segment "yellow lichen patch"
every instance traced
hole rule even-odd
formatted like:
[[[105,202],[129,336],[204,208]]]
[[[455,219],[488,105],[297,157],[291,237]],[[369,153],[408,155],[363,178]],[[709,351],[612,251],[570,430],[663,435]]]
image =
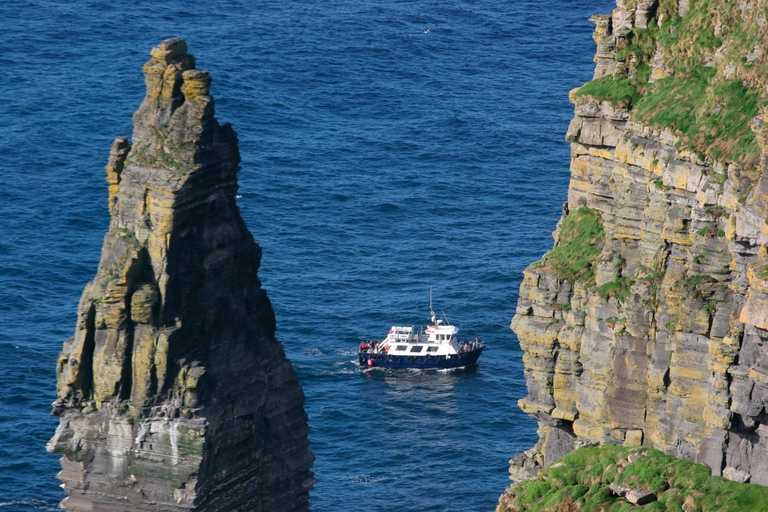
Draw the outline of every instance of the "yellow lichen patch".
[[[683,366],[675,365],[672,369],[672,374],[673,378],[678,379],[702,380],[706,380],[710,376],[710,372],[706,369],[699,368],[688,366]]]
[[[751,288],[747,293],[747,299],[741,311],[739,319],[742,323],[755,326],[759,328],[768,330],[768,295]]]
[[[565,375],[556,375],[553,380],[553,397],[561,411],[566,410],[575,410],[578,399],[578,393],[575,391],[573,383]]]
[[[571,175],[572,185],[574,179],[578,181],[587,181],[588,177],[594,172],[594,167],[588,159],[584,158],[578,158],[572,161],[571,170]]]
[[[519,399],[518,404],[519,408],[528,414],[536,414],[542,412],[549,414],[552,410],[552,407],[534,403],[530,402],[525,399]]]
[[[683,219],[671,219],[667,218],[662,226],[661,238],[669,242],[684,246],[689,246],[693,245],[693,238],[688,226]]]
[[[631,145],[627,139],[622,139],[617,146],[613,149],[613,159],[618,162],[625,163],[625,164],[629,163],[631,150]]]
[[[557,338],[560,345],[564,346],[576,353],[580,350],[581,336],[583,332],[583,328],[579,327],[574,328],[560,330]],[[574,315],[566,315],[567,323],[573,322]]]
[[[587,154],[591,156],[611,161],[613,160],[614,150],[592,146],[587,146],[589,147],[585,147]]]
[[[104,401],[114,396],[120,385],[127,349],[126,331],[106,330],[97,336],[93,359],[93,366],[99,370],[94,372],[93,385],[93,398],[98,409]]]
[[[768,254],[766,254],[766,247],[761,247],[759,253],[757,262],[748,269],[747,274],[749,282],[751,288],[762,293],[768,293]]]
[[[568,421],[574,421],[578,413],[574,410],[567,410],[562,408],[559,406],[551,413],[551,417]]]
[[[603,437],[604,430],[602,426],[588,423],[580,417],[580,418],[573,422],[573,430],[575,435],[582,439],[599,440]]]
[[[613,168],[613,172],[615,176],[616,177],[620,177],[626,180],[630,179],[629,172],[629,170],[627,166],[619,165],[615,165]]]
[[[739,341],[733,338],[727,336],[721,340],[710,339],[708,343],[708,354],[712,358],[709,362],[709,369],[723,373],[730,367],[738,353],[739,347]]]
[[[152,375],[154,371],[154,356],[155,338],[153,330],[144,326],[138,326],[134,333],[132,363],[132,386],[131,399],[134,405],[138,407],[145,405],[145,401],[149,395],[150,388],[152,384]]]
[[[163,41],[158,46],[154,47],[150,50],[150,54],[153,60],[167,64],[175,57],[187,54],[187,44],[182,38],[172,38]]]
[[[621,240],[641,240],[642,236],[637,230],[637,229],[630,226],[618,226],[613,234],[616,239]]]
[[[551,356],[554,348],[557,336],[555,331],[541,329],[542,325],[538,321],[530,320],[530,317],[519,317],[519,320],[515,323],[515,328],[521,343],[521,346],[525,344],[525,350],[538,355]]]
[[[168,369],[168,365],[169,335],[165,333],[159,333],[155,342],[154,362],[155,366],[155,373],[159,388],[161,388],[166,378]]]
[[[764,384],[768,384],[768,369],[759,367],[753,367],[749,369],[749,377],[753,380],[760,383]]]
[[[211,78],[207,71],[197,70],[189,70],[183,72],[183,83],[181,91],[187,99],[194,99],[208,96],[211,82]]]
[[[654,68],[652,71],[652,76],[655,80],[659,80],[667,77],[671,75],[663,68]]]
[[[637,447],[642,446],[643,440],[643,430],[637,429],[627,431],[625,436],[624,443],[625,446],[633,447]]]
[[[690,169],[683,167],[678,171],[668,171],[666,176],[665,183],[669,186],[680,189],[684,190],[688,189],[689,180],[691,176]]]

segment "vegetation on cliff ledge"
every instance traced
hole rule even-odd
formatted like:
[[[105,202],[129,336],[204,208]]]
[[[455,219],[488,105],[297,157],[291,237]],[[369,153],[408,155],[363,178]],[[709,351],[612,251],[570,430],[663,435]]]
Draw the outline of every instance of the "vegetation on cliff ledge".
[[[755,164],[761,153],[749,124],[766,103],[760,91],[761,85],[768,82],[768,59],[763,50],[767,45],[768,32],[760,28],[758,19],[743,15],[739,3],[725,0],[691,0],[689,11],[680,17],[677,0],[660,0],[655,15],[646,28],[634,28],[628,37],[619,39],[616,57],[620,64],[618,73],[588,83],[576,92],[576,96],[589,96],[609,100],[615,105],[629,108],[631,119],[657,127],[669,128],[681,135],[681,146],[715,159]]]
[[[522,482],[513,488],[514,497],[499,510],[526,512],[538,512],[568,510],[591,511],[626,511],[639,509],[613,493],[609,487],[612,483],[626,487],[647,489],[655,494],[658,500],[644,506],[642,510],[650,512],[671,511],[705,512],[752,511],[765,510],[768,502],[768,487],[751,484],[742,484],[711,476],[709,467],[678,459],[649,448],[630,448],[606,445],[607,446],[582,448],[566,455],[557,463],[543,470],[538,479]]]
[[[590,281],[594,279],[594,271],[593,262],[601,253],[605,236],[605,232],[599,210],[582,207],[565,217],[559,231],[559,238],[554,248],[545,255],[539,262],[535,264],[537,268],[542,268],[553,271],[560,278],[571,282],[580,281]]]

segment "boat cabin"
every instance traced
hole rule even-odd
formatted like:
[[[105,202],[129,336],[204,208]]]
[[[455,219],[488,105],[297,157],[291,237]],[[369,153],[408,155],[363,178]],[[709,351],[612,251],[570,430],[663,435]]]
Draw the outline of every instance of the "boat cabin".
[[[457,354],[460,348],[458,341],[458,328],[452,325],[444,324],[441,320],[437,320],[434,325],[430,325],[416,333],[413,327],[403,327],[393,326],[383,344],[389,347],[387,353],[394,356],[414,356],[433,355],[437,356]]]

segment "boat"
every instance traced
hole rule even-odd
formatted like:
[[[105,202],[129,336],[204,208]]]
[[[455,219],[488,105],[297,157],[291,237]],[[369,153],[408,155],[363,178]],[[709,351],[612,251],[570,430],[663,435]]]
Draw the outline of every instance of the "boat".
[[[359,362],[362,367],[368,367],[426,369],[447,369],[460,368],[475,365],[486,346],[477,336],[471,340],[459,340],[459,328],[451,324],[444,315],[438,319],[432,307],[431,292],[430,301],[431,324],[423,327],[405,326],[392,326],[385,338],[379,341],[372,340],[362,342],[358,349]]]

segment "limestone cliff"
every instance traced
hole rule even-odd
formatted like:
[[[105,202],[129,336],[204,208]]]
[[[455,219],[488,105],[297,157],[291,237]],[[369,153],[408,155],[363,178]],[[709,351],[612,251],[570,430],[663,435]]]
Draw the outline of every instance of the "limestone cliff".
[[[525,480],[579,445],[605,443],[653,447],[674,456],[707,464],[715,475],[740,470],[756,483],[768,484],[768,130],[764,108],[768,73],[767,9],[765,1],[695,0],[620,0],[612,15],[593,16],[597,49],[595,80],[571,93],[576,112],[567,134],[572,150],[570,187],[552,251],[526,269],[512,326],[522,346],[528,394],[518,405],[539,420],[539,443],[511,461],[512,480]]]
[[[275,337],[275,320],[271,304],[257,277],[261,252],[245,225],[235,202],[239,164],[238,139],[231,126],[216,123],[208,73],[197,69],[183,39],[172,38],[155,47],[143,69],[148,92],[135,114],[132,141],[120,137],[113,143],[107,168],[111,220],[95,279],[86,286],[79,304],[75,335],[66,340],[57,365],[58,397],[53,408],[61,423],[47,448],[62,455],[59,477],[68,496],[61,504],[67,510],[120,511],[169,510],[308,511],[308,492],[313,482],[302,391],[296,374]]]

